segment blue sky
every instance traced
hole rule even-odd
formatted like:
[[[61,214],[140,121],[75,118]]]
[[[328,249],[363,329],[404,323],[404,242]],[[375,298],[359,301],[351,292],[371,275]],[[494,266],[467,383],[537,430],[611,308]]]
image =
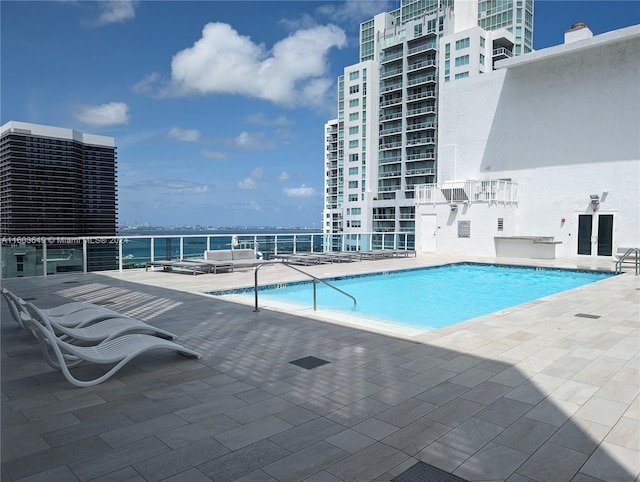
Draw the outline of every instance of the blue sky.
[[[118,150],[119,222],[157,225],[256,226],[320,226],[323,197],[323,124],[336,115],[336,80],[344,67],[358,61],[358,24],[379,12],[395,9],[398,2],[372,1],[44,1],[0,1],[1,25],[1,124],[13,120],[66,127],[86,132],[115,137]],[[614,1],[589,1],[535,0],[534,46],[537,50],[562,43],[564,31],[577,21],[586,21],[595,35],[640,23],[640,0]]]

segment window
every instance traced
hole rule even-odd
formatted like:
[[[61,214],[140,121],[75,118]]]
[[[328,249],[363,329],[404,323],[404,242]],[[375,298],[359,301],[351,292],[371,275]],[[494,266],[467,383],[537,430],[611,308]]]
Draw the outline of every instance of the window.
[[[469,55],[463,55],[465,56],[456,57],[455,62],[455,66],[457,67],[470,64],[469,63]]]
[[[355,153],[357,154],[349,154],[349,162],[357,162],[359,158],[359,154]]]
[[[358,194],[349,194],[348,199],[349,202],[354,202],[358,201]]]
[[[348,171],[348,174],[351,175],[357,175],[359,171],[359,168],[357,167],[350,167]]]
[[[445,59],[449,59],[450,57],[450,43],[447,43],[445,46]]]
[[[349,181],[348,184],[348,188],[353,189],[357,189],[358,187],[358,181]]]
[[[359,141],[357,140],[350,140],[349,143],[349,148],[357,148],[359,144]]]
[[[485,39],[484,37],[480,37],[480,47],[483,48],[485,47]]]
[[[354,71],[349,74],[349,80],[354,81],[352,80],[357,80],[359,77],[359,71]]]
[[[446,60],[445,63],[445,75],[448,75],[450,72],[450,60]]]
[[[455,80],[464,78],[469,77],[469,72],[467,71],[455,75]]]
[[[481,65],[484,65],[485,63],[485,56],[482,54],[480,54],[479,59]]]
[[[355,84],[357,85],[350,86],[349,91],[350,94],[358,93],[359,91],[359,84]]]
[[[351,126],[353,127],[349,127],[349,135],[359,134],[359,126]]]
[[[422,35],[422,24],[416,24],[414,27],[414,37],[418,37]]]
[[[360,215],[361,213],[361,208],[352,208],[351,210],[351,214],[354,215]]]
[[[444,80],[446,81],[444,82],[449,82],[450,80],[450,76],[448,75],[446,75]]]
[[[359,113],[357,112],[353,113],[350,113],[349,116],[349,121],[354,121],[359,119]]]
[[[361,226],[361,221],[359,220],[355,220],[351,221],[351,227],[358,228],[362,227]]]
[[[465,49],[463,48],[468,48],[470,44],[470,39],[468,36],[467,38],[461,39],[456,41],[456,50]]]
[[[349,102],[349,107],[358,107],[359,105],[359,99],[351,99]]]

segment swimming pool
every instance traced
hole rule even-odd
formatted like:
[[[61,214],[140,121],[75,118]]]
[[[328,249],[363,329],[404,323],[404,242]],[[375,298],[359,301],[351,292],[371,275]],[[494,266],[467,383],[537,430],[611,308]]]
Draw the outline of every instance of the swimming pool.
[[[317,304],[319,308],[427,330],[439,328],[500,310],[610,277],[613,273],[603,272],[462,263],[435,267],[325,279],[331,284],[357,298],[357,307],[353,309],[353,302],[347,297],[319,283],[317,287]],[[274,302],[309,308],[313,305],[313,290],[310,281],[266,286],[260,288],[260,306]]]

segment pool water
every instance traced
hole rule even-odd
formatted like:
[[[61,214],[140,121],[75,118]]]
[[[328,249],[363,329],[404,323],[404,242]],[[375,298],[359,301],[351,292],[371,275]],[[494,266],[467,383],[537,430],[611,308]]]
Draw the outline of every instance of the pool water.
[[[327,309],[423,329],[439,328],[510,307],[610,277],[614,273],[474,264],[463,263],[451,265],[361,276],[326,279],[329,283],[357,298],[357,305],[354,309],[352,300],[321,283],[317,283],[317,305],[319,309]],[[313,295],[312,282],[260,288],[260,305],[267,304],[271,301],[309,307],[313,305]]]

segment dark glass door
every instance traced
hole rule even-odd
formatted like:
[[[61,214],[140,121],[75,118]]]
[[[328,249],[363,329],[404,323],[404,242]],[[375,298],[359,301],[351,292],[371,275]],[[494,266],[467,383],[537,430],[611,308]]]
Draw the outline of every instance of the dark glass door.
[[[613,214],[598,215],[598,237],[597,256],[612,256],[613,234]]]
[[[591,248],[592,226],[592,215],[579,215],[578,224],[578,230],[577,255],[591,255]]]

